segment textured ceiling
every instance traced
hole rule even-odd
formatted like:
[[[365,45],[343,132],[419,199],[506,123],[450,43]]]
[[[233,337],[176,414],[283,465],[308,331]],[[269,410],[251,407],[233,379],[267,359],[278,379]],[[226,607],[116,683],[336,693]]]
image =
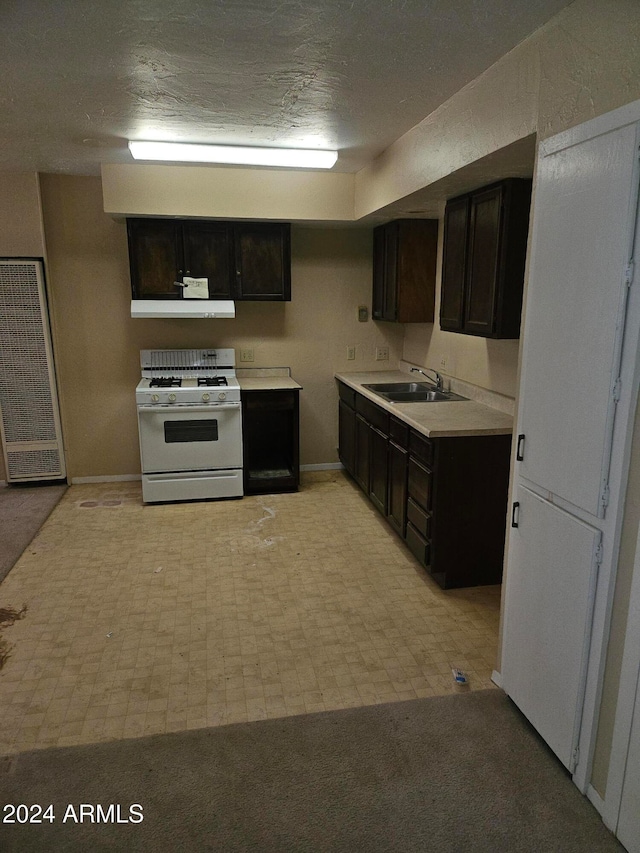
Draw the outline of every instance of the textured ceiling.
[[[126,144],[128,138],[338,148],[340,153],[336,171],[357,171],[430,112],[568,4],[564,0],[289,0],[5,0],[0,5],[0,169],[97,174],[101,162],[132,163]]]

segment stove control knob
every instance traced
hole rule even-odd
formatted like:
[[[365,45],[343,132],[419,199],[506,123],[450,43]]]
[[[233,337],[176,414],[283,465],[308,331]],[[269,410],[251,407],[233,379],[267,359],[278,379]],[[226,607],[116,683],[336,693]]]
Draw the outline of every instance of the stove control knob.
[[[202,395],[202,399],[204,402],[208,402],[210,399],[210,394],[208,393],[203,393]]]
[[[225,400],[226,398],[226,392],[220,392],[218,395],[218,399],[221,400]]]
[[[154,403],[158,403],[160,399],[159,395],[155,394],[154,393],[151,397],[151,401]]]
[[[168,400],[171,404],[172,403],[176,401],[176,395],[172,393],[168,395]]]

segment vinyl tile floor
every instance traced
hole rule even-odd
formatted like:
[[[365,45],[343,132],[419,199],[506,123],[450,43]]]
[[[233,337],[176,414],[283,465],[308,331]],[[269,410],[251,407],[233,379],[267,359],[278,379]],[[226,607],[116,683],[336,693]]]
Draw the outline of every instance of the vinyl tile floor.
[[[142,505],[139,483],[71,486],[0,587],[0,608],[27,608],[24,617],[1,630],[10,654],[0,672],[0,755],[41,747],[72,745],[408,699],[490,687],[497,649],[500,586],[443,591],[435,584],[346,475],[338,471],[307,475],[299,492],[223,501]],[[451,667],[463,669],[470,677],[467,687],[455,686]]]

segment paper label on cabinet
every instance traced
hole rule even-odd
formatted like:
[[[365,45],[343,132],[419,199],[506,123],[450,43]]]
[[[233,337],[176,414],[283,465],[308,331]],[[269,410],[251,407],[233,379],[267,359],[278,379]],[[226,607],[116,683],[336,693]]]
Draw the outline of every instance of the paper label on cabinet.
[[[192,298],[199,299],[209,299],[208,282],[208,278],[197,278],[184,276],[183,279],[184,290],[183,288],[183,297],[186,299]]]

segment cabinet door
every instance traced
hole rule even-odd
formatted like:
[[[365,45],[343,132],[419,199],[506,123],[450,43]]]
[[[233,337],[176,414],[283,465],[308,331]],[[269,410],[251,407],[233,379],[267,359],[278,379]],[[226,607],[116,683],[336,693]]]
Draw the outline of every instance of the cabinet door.
[[[470,201],[467,196],[447,203],[445,214],[442,282],[440,316],[440,325],[443,330],[452,331],[461,331],[463,324],[464,299],[466,272],[467,245]]]
[[[290,230],[288,224],[247,223],[234,226],[235,275],[236,279],[235,294],[236,299],[286,301],[291,299],[290,262]]]
[[[183,222],[182,228],[184,255],[184,275],[209,279],[209,295],[212,299],[219,298],[231,298],[232,280],[231,272],[232,266],[230,228],[226,223],[203,221]]]
[[[395,320],[402,323],[413,322],[434,322],[436,264],[437,258],[438,220],[398,220],[395,224],[397,246],[395,264],[396,273],[395,286]]]
[[[387,512],[388,461],[388,437],[371,426],[369,439],[370,445],[370,462],[369,495],[372,502],[381,513],[386,516]]]
[[[370,427],[367,421],[360,415],[356,415],[356,443],[355,466],[354,476],[357,482],[367,495],[369,494],[370,460]]]
[[[354,476],[355,470],[356,425],[356,416],[354,411],[340,399],[339,406],[339,456],[341,461],[348,473]]]
[[[502,665],[502,687],[569,770],[573,771],[584,691],[594,595],[597,575],[596,552],[601,536],[600,532],[521,486],[514,492],[520,508],[516,527],[510,531]]]
[[[179,238],[179,225],[174,220],[154,219],[128,219],[127,224],[132,293],[134,299],[176,299],[181,297],[180,290],[173,282],[182,278],[182,249]]]
[[[405,538],[406,528],[407,486],[407,468],[408,452],[390,440],[388,447],[388,503],[387,510],[389,523],[401,537]]]
[[[379,226],[374,229],[373,236],[373,282],[372,305],[372,318],[379,320],[384,319],[385,293],[385,226]]]
[[[471,196],[469,226],[469,255],[464,313],[464,332],[488,337],[493,334],[496,314],[496,293],[500,252],[501,226],[503,199],[503,189],[501,185]]]
[[[398,225],[394,221],[377,227],[374,231],[373,286],[373,301],[372,315],[374,319],[393,321],[397,320],[398,284],[397,268],[398,258]]]
[[[613,389],[619,373],[627,289],[624,275],[629,260],[635,190],[633,176],[636,147],[636,126],[627,126],[572,147],[549,154],[539,160],[524,338],[519,432],[525,436],[519,475],[594,515],[603,516],[604,485],[608,477],[615,406]]]
[[[398,267],[398,255],[399,247],[398,222],[393,222],[386,225],[384,231],[384,243],[385,247],[384,256],[384,290],[383,319],[389,321],[397,321],[398,291],[399,284],[397,271]]]
[[[432,482],[432,474],[430,470],[425,467],[411,456],[408,465],[408,493],[421,508],[428,512],[431,508]]]

